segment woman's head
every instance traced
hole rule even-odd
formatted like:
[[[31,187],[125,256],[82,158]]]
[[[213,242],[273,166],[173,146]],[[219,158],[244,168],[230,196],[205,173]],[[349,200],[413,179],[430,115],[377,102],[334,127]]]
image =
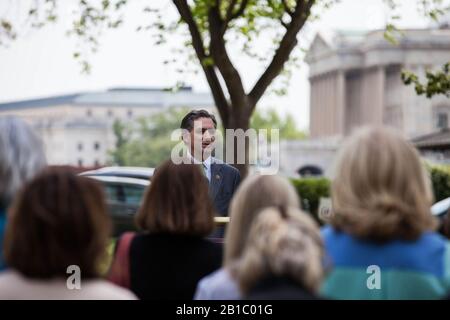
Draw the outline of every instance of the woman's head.
[[[78,176],[67,169],[59,168],[47,168],[28,183],[15,200],[11,208],[5,236],[5,259],[8,266],[31,278],[49,278],[57,276],[67,277],[67,268],[71,265],[76,265],[80,267],[84,278],[93,278],[99,276],[99,264],[107,247],[110,231],[110,221],[107,213],[102,190],[98,183],[91,179]]]
[[[416,239],[422,232],[435,228],[435,222],[430,212],[430,208],[433,198],[430,180],[417,152],[409,142],[392,129],[380,128],[364,128],[352,135],[344,145],[341,150],[337,160],[336,173],[331,186],[333,207],[333,214],[329,222],[337,228],[355,236],[378,241],[387,241],[395,238],[408,239]]]
[[[310,292],[314,292],[318,290],[324,274],[322,263],[324,256],[323,244],[318,226],[308,215],[295,208],[283,207],[270,207],[262,210],[251,226],[247,242],[241,258],[234,269],[241,291],[245,294],[249,292],[257,282],[267,277],[284,277],[296,282]]]
[[[35,174],[46,166],[46,159],[42,142],[29,126],[23,121],[15,117],[8,116],[0,118],[0,207],[9,205],[15,195],[25,182],[29,181]]]
[[[227,265],[240,257],[251,225],[261,210],[262,209],[271,206],[278,206],[282,205],[296,207],[300,207],[300,200],[294,188],[287,179],[273,175],[255,175],[245,179],[239,187],[234,196],[230,206],[230,222],[227,228],[225,243],[226,243],[225,252],[225,264]]]
[[[152,178],[151,184],[146,193],[143,202],[136,218],[137,225],[142,229],[154,233],[169,233],[202,236],[210,235],[214,228],[214,218],[213,209],[209,194],[207,179],[197,164],[174,164],[170,159],[157,168],[156,172]]]

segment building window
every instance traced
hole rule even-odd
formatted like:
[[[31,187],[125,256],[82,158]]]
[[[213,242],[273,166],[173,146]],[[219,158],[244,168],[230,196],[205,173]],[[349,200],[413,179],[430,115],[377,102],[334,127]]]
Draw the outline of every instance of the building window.
[[[99,150],[100,148],[100,143],[99,142],[95,142],[94,145],[94,150]]]
[[[448,114],[446,113],[438,113],[437,118],[437,126],[439,129],[448,128]]]
[[[87,109],[86,114],[89,118],[90,117],[92,116],[92,110],[91,109]]]
[[[130,108],[127,112],[128,117],[131,118],[133,116],[133,112]]]
[[[97,167],[101,166],[100,165],[98,160],[96,159],[94,162],[94,166]]]
[[[112,110],[108,110],[107,112],[107,116],[109,117],[113,117],[113,111]]]
[[[83,160],[82,159],[78,159],[78,165],[79,167],[83,167]]]
[[[77,147],[78,151],[82,151],[83,149],[83,145],[80,141],[80,143],[78,143]]]

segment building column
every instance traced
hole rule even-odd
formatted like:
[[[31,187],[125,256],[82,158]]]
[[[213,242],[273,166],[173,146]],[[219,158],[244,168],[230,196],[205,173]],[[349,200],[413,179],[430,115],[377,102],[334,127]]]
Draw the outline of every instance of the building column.
[[[342,70],[338,70],[336,76],[336,95],[335,99],[336,99],[335,105],[336,109],[336,130],[338,135],[344,136],[345,132],[346,122],[346,98],[345,91],[346,93],[345,80],[345,72]]]
[[[377,125],[383,125],[383,115],[385,107],[385,101],[384,97],[385,93],[385,70],[384,66],[378,66],[375,72],[375,77],[374,98],[375,105],[374,112],[375,110],[374,119]]]

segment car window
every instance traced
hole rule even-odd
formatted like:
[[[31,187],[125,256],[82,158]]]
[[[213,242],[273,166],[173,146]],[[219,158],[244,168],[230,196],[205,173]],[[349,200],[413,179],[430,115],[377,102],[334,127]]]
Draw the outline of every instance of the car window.
[[[117,202],[124,202],[126,201],[126,197],[122,186],[120,185],[114,184],[104,183],[106,195],[106,198],[111,201],[111,200]]]
[[[105,189],[106,197],[109,202],[118,202],[126,204],[136,205],[140,205],[144,195],[145,190],[145,186],[137,185],[122,184],[114,182],[115,183],[107,182],[103,181],[102,183]]]
[[[125,202],[128,204],[134,204],[138,205],[141,203],[144,193],[144,187],[139,186],[125,185],[123,186],[123,190],[125,197]]]

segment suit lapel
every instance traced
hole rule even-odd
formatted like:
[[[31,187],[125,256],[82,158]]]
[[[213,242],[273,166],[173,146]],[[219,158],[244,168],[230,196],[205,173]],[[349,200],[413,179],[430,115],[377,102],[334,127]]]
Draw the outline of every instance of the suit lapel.
[[[222,168],[224,167],[214,161],[215,160],[213,157],[211,164],[211,180],[209,186],[209,191],[211,195],[213,200],[214,200],[217,195],[219,189],[223,179],[222,172]]]

